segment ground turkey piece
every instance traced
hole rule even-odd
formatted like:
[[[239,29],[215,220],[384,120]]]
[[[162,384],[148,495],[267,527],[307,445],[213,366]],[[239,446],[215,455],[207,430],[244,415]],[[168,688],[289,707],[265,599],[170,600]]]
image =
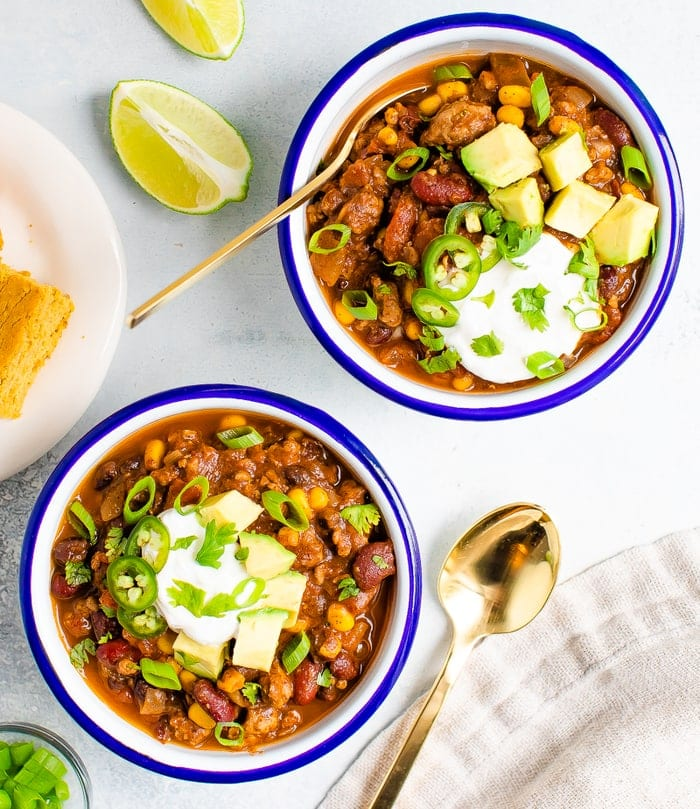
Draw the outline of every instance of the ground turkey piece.
[[[490,106],[461,99],[443,106],[431,120],[429,126],[421,138],[421,143],[428,146],[434,146],[443,145],[450,149],[456,149],[469,143],[492,129],[496,126],[496,119]]]

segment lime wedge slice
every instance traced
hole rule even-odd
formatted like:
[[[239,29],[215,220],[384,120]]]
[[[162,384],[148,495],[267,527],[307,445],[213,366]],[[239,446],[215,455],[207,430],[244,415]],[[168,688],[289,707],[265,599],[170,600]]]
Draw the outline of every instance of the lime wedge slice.
[[[228,59],[241,41],[244,28],[244,12],[242,0],[142,0],[143,5],[158,25],[174,40],[185,49],[199,56],[212,59]]]
[[[203,214],[215,211],[230,201],[242,201],[247,195],[249,178],[253,163],[250,152],[243,138],[233,125],[210,106],[188,93],[170,85],[150,80],[129,80],[117,83],[111,95],[109,121],[114,147],[126,170],[145,191],[163,204],[177,211],[193,214]]]

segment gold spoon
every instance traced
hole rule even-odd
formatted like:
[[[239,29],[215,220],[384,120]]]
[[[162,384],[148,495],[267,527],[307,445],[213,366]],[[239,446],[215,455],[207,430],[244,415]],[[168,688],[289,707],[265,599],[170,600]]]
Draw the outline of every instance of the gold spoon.
[[[467,530],[448,554],[438,578],[439,600],[452,621],[453,635],[447,658],[406,740],[397,755],[370,805],[370,809],[386,809],[392,806],[448,693],[477,641],[487,635],[512,632],[522,628],[538,615],[549,598],[556,581],[560,555],[559,534],[550,517],[538,505],[515,502],[492,511]]]
[[[166,302],[172,299],[190,287],[202,277],[220,266],[244,247],[278,223],[305,201],[334,176],[350,153],[356,137],[370,120],[384,108],[400,97],[425,89],[425,84],[408,90],[404,88],[399,91],[395,88],[389,93],[376,94],[369,99],[370,106],[361,108],[365,111],[353,122],[356,111],[343,126],[339,140],[343,144],[327,167],[274,209],[210,256],[157,293],[127,316],[126,325],[132,329]]]

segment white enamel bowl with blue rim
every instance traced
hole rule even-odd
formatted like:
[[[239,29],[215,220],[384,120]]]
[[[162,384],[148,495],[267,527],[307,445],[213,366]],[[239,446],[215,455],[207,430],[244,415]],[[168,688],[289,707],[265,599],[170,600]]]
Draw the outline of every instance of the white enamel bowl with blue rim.
[[[167,391],[136,402],[103,421],[78,442],[60,462],[42,490],[28,522],[20,567],[20,597],[26,635],[41,673],[63,707],[90,734],[109,749],[136,764],[150,770],[186,780],[212,782],[238,782],[274,776],[299,767],[329,752],[352,734],[377,710],[402,670],[415,635],[419,611],[421,588],[421,568],[415,535],[408,514],[394,486],[370,451],[338,422],[317,409],[278,394],[240,386],[194,386]],[[365,486],[382,513],[388,534],[394,543],[397,571],[385,634],[368,667],[352,692],[321,720],[285,740],[274,743],[257,755],[192,749],[174,744],[162,744],[121,717],[96,695],[72,665],[57,628],[49,592],[52,562],[51,551],[58,527],[77,487],[117,443],[149,424],[177,414],[216,409],[227,411],[234,409],[276,418],[299,428],[326,445]]]
[[[513,52],[549,65],[585,83],[628,123],[645,155],[655,184],[655,201],[660,208],[655,255],[621,325],[611,338],[563,375],[519,390],[500,394],[468,394],[438,390],[411,380],[382,365],[367,353],[336,320],[312,272],[308,256],[305,210],[300,208],[279,226],[279,243],[286,275],[294,298],[306,322],[327,351],[350,373],[380,394],[413,409],[448,418],[480,420],[520,417],[562,404],[592,388],[614,372],[647,335],[670,293],[680,257],[683,228],[683,203],[681,183],[673,151],[660,120],[639,88],[611,59],[571,33],[532,20],[508,15],[477,13],[448,16],[415,24],[389,35],[362,51],[333,76],[310,106],[295,135],[286,160],[280,187],[280,198],[285,198],[310,179],[354,110],[389,81],[416,66],[470,53]]]

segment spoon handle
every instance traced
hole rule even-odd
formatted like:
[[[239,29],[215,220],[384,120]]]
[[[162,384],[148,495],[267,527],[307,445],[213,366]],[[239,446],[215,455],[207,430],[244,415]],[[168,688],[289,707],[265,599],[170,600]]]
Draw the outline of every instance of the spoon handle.
[[[458,674],[462,668],[470,651],[482,635],[482,632],[476,632],[468,637],[462,637],[452,645],[444,664],[433,685],[403,745],[395,757],[368,809],[388,809],[392,807],[440,709]]]

